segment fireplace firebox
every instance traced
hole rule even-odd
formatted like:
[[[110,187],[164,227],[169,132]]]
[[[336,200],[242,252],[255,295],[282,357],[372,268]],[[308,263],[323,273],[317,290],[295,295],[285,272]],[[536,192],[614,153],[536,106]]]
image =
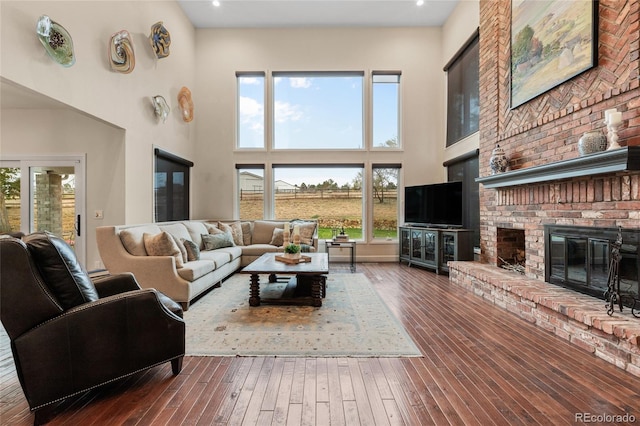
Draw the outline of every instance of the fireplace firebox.
[[[634,301],[640,299],[639,277],[640,265],[640,230],[634,229],[604,228],[558,225],[545,225],[545,280],[605,300],[605,294],[608,289],[608,279],[613,247],[619,232],[622,236],[622,244],[620,248],[620,259],[618,270],[620,281],[619,293],[624,306],[633,307]]]

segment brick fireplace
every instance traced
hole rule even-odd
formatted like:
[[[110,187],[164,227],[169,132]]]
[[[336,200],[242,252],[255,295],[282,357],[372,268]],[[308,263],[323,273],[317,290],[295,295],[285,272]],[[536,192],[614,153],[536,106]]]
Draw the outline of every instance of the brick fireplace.
[[[515,108],[510,107],[510,66],[511,0],[480,0],[480,7],[480,225],[480,261],[451,268],[451,281],[463,286],[507,309],[640,376],[640,321],[627,313],[614,319],[626,322],[622,332],[609,323],[602,300],[591,303],[581,295],[545,282],[545,225],[564,225],[580,227],[640,230],[640,168],[637,163],[640,152],[640,87],[639,83],[640,33],[638,29],[640,1],[602,0],[598,3],[598,65]],[[576,141],[587,131],[604,131],[604,111],[613,107],[622,112],[623,124],[619,130],[621,150],[580,156]],[[525,250],[524,277],[514,278],[497,267],[517,246]],[[509,169],[501,176],[491,176],[489,158],[498,143],[509,159]]]

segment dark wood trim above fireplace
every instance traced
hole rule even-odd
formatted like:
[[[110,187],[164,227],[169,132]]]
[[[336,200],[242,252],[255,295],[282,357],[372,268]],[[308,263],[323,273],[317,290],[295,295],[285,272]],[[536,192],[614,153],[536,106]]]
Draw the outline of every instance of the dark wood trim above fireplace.
[[[569,178],[624,171],[640,171],[640,146],[630,146],[609,151],[605,151],[558,162],[515,170],[488,176],[476,178],[476,182],[481,183],[488,189],[542,182]]]

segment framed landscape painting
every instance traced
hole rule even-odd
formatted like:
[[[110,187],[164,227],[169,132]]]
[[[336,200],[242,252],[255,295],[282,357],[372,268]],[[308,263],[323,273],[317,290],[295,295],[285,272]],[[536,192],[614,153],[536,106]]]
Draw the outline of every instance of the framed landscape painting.
[[[511,33],[511,108],[515,108],[560,84],[597,65],[597,0],[512,0]]]

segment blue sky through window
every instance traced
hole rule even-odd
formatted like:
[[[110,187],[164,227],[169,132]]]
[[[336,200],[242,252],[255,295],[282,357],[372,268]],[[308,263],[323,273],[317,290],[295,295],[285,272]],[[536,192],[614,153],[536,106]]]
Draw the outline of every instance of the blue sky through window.
[[[364,78],[361,73],[275,73],[273,83],[273,109],[274,149],[360,149],[364,148],[363,125],[363,90]],[[239,107],[238,122],[238,147],[243,148],[263,148],[265,143],[264,125],[265,109],[265,77],[260,75],[239,75],[238,102]],[[398,109],[399,75],[374,75],[373,96],[373,146],[384,146],[388,139],[398,139]]]
[[[363,75],[333,75],[329,76],[300,74],[284,74],[274,77],[274,148],[279,149],[361,149],[363,145]]]
[[[273,73],[273,100],[265,100],[265,76],[256,74],[238,75],[238,147],[243,148],[264,148],[266,142],[264,125],[265,119],[265,104],[272,101],[273,115],[273,149],[325,149],[332,150],[364,148],[364,72],[327,73],[316,72],[312,73]],[[374,74],[372,94],[372,123],[373,147],[385,146],[385,142],[390,139],[398,141],[399,115],[399,74]],[[286,168],[279,171],[277,179],[282,179],[292,184],[308,183],[317,184],[332,176],[339,185],[352,182],[357,172],[352,170],[317,168],[295,169]]]

